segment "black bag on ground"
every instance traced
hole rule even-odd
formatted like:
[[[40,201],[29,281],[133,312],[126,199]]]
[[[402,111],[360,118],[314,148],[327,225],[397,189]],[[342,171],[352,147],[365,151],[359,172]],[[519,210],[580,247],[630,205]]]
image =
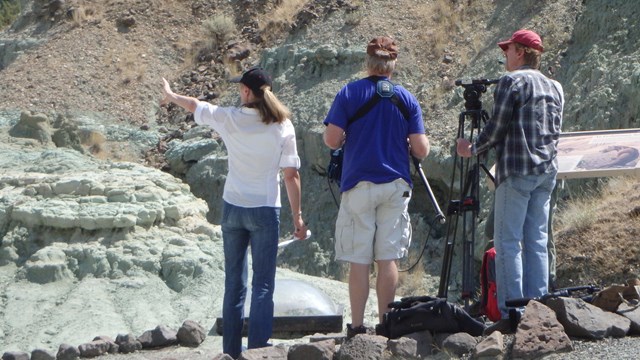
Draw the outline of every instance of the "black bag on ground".
[[[446,299],[427,296],[404,297],[400,301],[389,304],[389,307],[393,309],[383,315],[383,322],[377,329],[378,334],[394,339],[407,334],[420,331],[427,330],[437,333],[449,333],[466,332],[473,336],[481,336],[485,328],[483,323],[473,318],[465,311],[457,305],[447,302]]]

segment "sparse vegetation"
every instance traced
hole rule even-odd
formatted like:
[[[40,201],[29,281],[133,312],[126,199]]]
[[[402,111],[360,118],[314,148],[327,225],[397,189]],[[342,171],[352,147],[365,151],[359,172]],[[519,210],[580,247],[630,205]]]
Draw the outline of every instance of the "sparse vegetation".
[[[433,37],[431,41],[434,53],[438,56],[441,56],[444,52],[446,46],[447,46],[452,35],[458,32],[462,23],[463,23],[460,18],[461,13],[455,9],[455,3],[448,0],[437,0],[432,6],[431,13],[435,23],[439,25],[435,27],[436,30],[432,33]]]
[[[427,275],[425,270],[425,266],[421,263],[414,268],[411,272],[401,272],[399,275],[399,279],[397,293],[399,296],[416,295],[425,295],[429,294],[429,289],[427,289],[425,285],[426,283],[424,280]]]
[[[357,11],[353,11],[346,14],[344,19],[345,25],[352,26],[354,26],[359,25],[363,18],[362,14]]]
[[[283,32],[288,31],[291,26],[295,21],[297,16],[300,12],[309,2],[309,0],[282,0],[273,11],[267,13],[264,19],[259,27],[263,37],[266,39],[277,36]]]
[[[640,249],[635,242],[640,234],[640,195],[637,191],[639,181],[635,178],[625,177],[608,179],[587,196],[579,196],[564,203],[560,202],[554,221],[554,229],[558,259],[558,277],[560,286],[573,286],[577,284],[594,283],[606,286],[616,283],[624,283],[627,279],[640,277],[638,262],[640,258]]]
[[[18,0],[0,0],[0,29],[4,28],[12,23],[16,19],[20,12],[20,4]]]
[[[76,26],[79,26],[86,22],[95,21],[101,21],[103,14],[103,10],[99,3],[95,4],[82,0],[77,0],[71,3],[70,12],[71,18],[73,22]]]
[[[236,26],[232,19],[225,15],[217,15],[211,18],[210,18],[203,22],[203,26],[208,43],[207,47],[211,50],[214,50],[233,38],[237,34]]]
[[[588,195],[582,195],[563,205],[555,220],[556,225],[561,229],[571,229],[571,231],[581,232],[586,230],[596,222],[598,218],[597,203],[601,200]]]
[[[105,63],[115,68],[115,72],[119,74],[120,84],[125,85],[129,84],[135,81],[141,81],[145,75],[147,66],[145,62],[145,54],[141,54],[133,49],[123,51],[119,49],[109,49],[105,56]]]

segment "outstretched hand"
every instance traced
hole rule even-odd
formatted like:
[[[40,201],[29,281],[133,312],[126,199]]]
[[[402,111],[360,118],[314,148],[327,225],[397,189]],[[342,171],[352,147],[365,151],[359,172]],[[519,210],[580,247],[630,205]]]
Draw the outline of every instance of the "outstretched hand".
[[[161,106],[165,105],[171,102],[170,98],[173,93],[170,86],[169,82],[163,77],[162,79],[163,83],[163,90],[162,88],[163,97],[160,102]]]

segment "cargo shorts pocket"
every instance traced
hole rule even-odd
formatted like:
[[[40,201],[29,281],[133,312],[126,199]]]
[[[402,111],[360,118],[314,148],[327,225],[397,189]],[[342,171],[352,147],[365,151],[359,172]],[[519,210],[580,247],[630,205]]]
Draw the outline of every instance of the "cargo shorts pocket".
[[[412,227],[409,214],[408,212],[404,212],[401,217],[402,227],[402,234],[400,242],[401,253],[400,256],[401,257],[408,255],[408,250],[410,246],[412,237]]]
[[[336,259],[340,260],[344,256],[349,256],[353,255],[354,251],[354,223],[351,218],[342,220],[341,221],[340,217],[336,223],[336,241],[335,245]]]

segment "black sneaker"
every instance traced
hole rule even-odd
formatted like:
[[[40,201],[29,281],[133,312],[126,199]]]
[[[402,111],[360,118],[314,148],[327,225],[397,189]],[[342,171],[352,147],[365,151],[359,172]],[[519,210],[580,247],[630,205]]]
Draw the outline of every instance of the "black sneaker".
[[[354,337],[359,334],[366,334],[367,332],[367,328],[363,325],[361,325],[355,328],[352,328],[351,324],[347,324],[346,329],[347,336],[345,338],[350,339]]]

